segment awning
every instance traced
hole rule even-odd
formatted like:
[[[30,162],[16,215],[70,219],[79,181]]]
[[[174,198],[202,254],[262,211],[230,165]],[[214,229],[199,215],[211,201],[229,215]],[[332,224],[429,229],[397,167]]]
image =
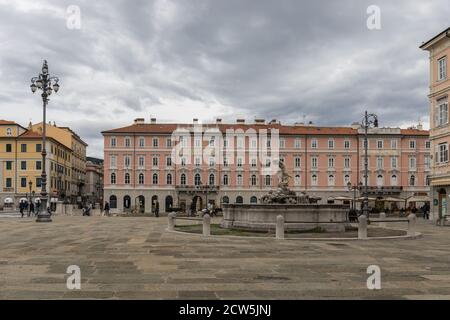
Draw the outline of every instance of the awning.
[[[409,202],[430,202],[430,198],[427,196],[414,196],[410,198],[406,201]]]
[[[442,179],[436,178],[438,179],[431,179],[430,181],[430,185],[433,186],[450,186],[450,179],[446,178],[440,178]]]
[[[331,200],[340,201],[352,201],[353,199],[349,197],[343,196],[340,196],[336,197],[332,197]]]
[[[36,203],[41,201],[41,199],[39,198],[35,198],[34,201]]]
[[[22,198],[18,201],[23,202],[28,202],[28,199],[24,198]]]
[[[12,198],[6,198],[4,199],[4,203],[5,203],[9,204],[14,202]]]
[[[405,199],[392,197],[388,197],[384,199],[381,199],[385,201],[388,202],[405,202]]]
[[[374,201],[378,200],[376,198],[368,197],[368,201]],[[358,198],[355,200],[361,202],[364,201],[364,197],[359,197],[361,198]]]

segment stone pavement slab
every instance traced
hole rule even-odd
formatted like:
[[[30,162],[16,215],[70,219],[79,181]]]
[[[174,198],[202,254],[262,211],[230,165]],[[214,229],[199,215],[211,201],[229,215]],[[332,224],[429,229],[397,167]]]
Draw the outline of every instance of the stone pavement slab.
[[[450,227],[437,227],[426,221],[418,220],[417,230],[423,233],[423,238],[414,240],[361,241],[314,241],[296,240],[276,241],[272,238],[205,238],[200,236],[166,232],[167,218],[139,217],[109,217],[55,216],[53,223],[36,223],[30,218],[0,218],[0,299],[337,299],[450,299]],[[67,268],[71,265],[78,265],[81,271],[81,290],[70,290],[66,288]],[[368,276],[367,267],[374,264],[381,268],[381,290],[368,290],[366,284]]]

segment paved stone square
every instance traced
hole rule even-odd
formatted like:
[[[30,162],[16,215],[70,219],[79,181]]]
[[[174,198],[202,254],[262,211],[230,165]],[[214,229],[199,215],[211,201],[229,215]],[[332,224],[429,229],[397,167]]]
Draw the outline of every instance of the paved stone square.
[[[423,233],[423,238],[415,240],[359,241],[314,241],[243,238],[205,238],[195,235],[174,234],[166,232],[167,218],[89,217],[73,217],[57,216],[52,223],[40,224],[29,218],[0,218],[0,299],[7,299],[181,299],[371,299],[450,299],[450,227],[437,227],[418,218],[418,231]],[[66,286],[66,268],[71,265],[78,265],[81,269],[81,290],[68,290]],[[382,290],[367,290],[367,267],[373,264],[381,267]]]

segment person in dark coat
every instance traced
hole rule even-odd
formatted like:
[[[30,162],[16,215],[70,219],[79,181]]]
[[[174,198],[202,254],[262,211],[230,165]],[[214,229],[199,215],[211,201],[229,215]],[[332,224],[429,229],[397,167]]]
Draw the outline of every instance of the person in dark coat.
[[[30,216],[32,212],[33,215],[35,215],[35,209],[34,204],[32,201],[30,204]]]
[[[109,209],[110,211],[109,203],[107,202],[105,202],[104,209],[105,215],[108,216],[109,216]]]
[[[155,216],[158,217],[159,217],[159,203],[157,199],[155,202]]]
[[[23,218],[24,214],[24,204],[21,200],[19,204],[19,209],[21,214],[21,218]]]

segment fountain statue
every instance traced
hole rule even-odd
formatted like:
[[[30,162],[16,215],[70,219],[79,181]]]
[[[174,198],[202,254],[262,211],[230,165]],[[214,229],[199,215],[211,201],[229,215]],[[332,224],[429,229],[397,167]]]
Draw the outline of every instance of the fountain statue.
[[[261,203],[266,204],[285,204],[316,203],[322,198],[316,197],[310,197],[303,191],[299,197],[294,191],[289,189],[289,180],[291,177],[287,172],[286,167],[283,161],[278,161],[279,170],[278,171],[278,188],[261,197]]]

